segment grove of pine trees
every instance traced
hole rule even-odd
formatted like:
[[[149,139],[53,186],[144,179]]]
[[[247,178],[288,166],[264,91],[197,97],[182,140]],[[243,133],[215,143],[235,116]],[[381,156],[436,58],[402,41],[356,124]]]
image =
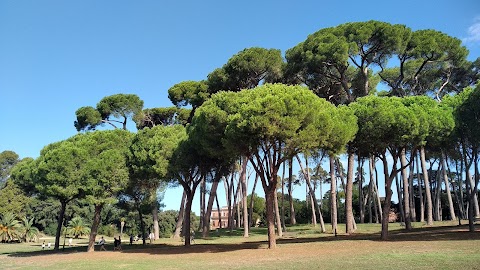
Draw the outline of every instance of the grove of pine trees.
[[[80,217],[89,225],[89,251],[93,251],[97,233],[108,233],[108,225],[127,221],[127,233],[146,236],[151,229],[156,239],[163,236],[184,237],[186,246],[191,245],[191,231],[201,231],[206,238],[210,230],[210,217],[215,205],[219,210],[217,189],[224,185],[228,209],[228,229],[243,228],[245,237],[249,237],[249,228],[261,221],[268,229],[268,248],[275,248],[277,236],[296,223],[320,223],[322,233],[326,231],[325,222],[330,223],[335,234],[338,222],[346,223],[346,234],[354,234],[357,223],[372,222],[382,223],[381,239],[388,240],[388,227],[394,208],[408,231],[415,220],[431,225],[434,220],[468,219],[470,231],[474,231],[474,218],[480,216],[478,198],[480,135],[480,58],[473,62],[467,60],[468,52],[459,39],[434,30],[412,30],[406,26],[375,21],[342,24],[317,31],[282,55],[280,50],[254,47],[241,50],[203,80],[179,82],[168,90],[168,97],[174,106],[166,108],[143,108],[143,101],[135,94],[120,94],[104,97],[95,107],[79,104],[74,125],[79,134],[45,146],[37,159],[18,157],[12,150],[0,153],[0,193],[2,240],[27,239],[27,234],[12,235],[22,220],[56,236],[54,249],[59,249],[61,229]],[[184,191],[179,211],[161,211],[162,191],[172,185],[182,187]],[[292,188],[306,187],[305,204],[292,196]],[[192,214],[192,201],[200,198],[200,219]],[[126,131],[128,121],[133,121],[139,131]],[[398,204],[392,205],[393,188],[399,197]],[[297,175],[293,174],[294,163],[301,168]],[[330,184],[330,190],[321,190],[324,184]]]

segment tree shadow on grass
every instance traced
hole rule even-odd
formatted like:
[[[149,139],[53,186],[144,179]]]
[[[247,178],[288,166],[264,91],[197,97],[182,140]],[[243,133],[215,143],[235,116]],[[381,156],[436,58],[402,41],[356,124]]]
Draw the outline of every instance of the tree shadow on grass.
[[[129,254],[143,253],[155,255],[167,255],[205,253],[220,253],[243,250],[268,249],[268,241],[249,241],[245,238],[245,242],[237,243],[193,243],[189,248],[182,245],[169,244],[137,245],[122,245],[123,251],[113,251],[113,245],[106,245],[107,251],[100,251],[96,248],[96,252],[115,252]],[[480,230],[473,232],[469,232],[467,224],[460,226],[453,226],[431,227],[415,228],[409,231],[403,230],[395,230],[389,232],[389,242],[409,241],[413,242],[434,241],[451,241],[480,240]],[[349,235],[341,234],[336,236],[329,234],[319,234],[318,237],[302,237],[300,233],[298,238],[292,234],[287,234],[287,237],[277,239],[277,246],[292,244],[305,244],[317,242],[352,241],[382,241],[380,238],[380,233],[369,233],[367,234],[357,233]],[[52,254],[68,254],[82,252],[86,252],[86,246],[70,247],[63,250],[56,251],[50,250],[43,250],[32,252],[17,252],[6,255],[13,257],[23,257],[42,256]]]

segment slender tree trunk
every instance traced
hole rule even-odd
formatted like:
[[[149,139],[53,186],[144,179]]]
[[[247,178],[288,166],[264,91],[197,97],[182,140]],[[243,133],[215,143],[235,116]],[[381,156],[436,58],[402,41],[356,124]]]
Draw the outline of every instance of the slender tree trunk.
[[[215,178],[212,184],[208,201],[207,205],[207,209],[204,218],[202,232],[202,237],[204,238],[208,237],[210,231],[211,211],[212,213],[213,204],[217,194],[216,191],[218,187],[219,183],[219,177],[215,176]]]
[[[293,202],[293,178],[293,158],[289,160],[289,185],[288,190],[290,201],[289,199],[290,213],[290,225],[296,225],[296,219],[295,210]]]
[[[409,189],[410,207],[411,220],[414,221],[416,221],[417,220],[416,211],[415,194],[415,190],[414,187],[413,182],[415,167],[415,162],[412,160],[411,160],[410,164],[409,173]],[[415,158],[415,154],[412,154],[411,159],[414,159]]]
[[[368,190],[368,197],[367,201],[368,207],[368,223],[370,223],[370,225],[373,221],[372,207],[373,195],[373,185],[372,178],[370,178],[370,180]]]
[[[375,166],[375,158],[372,156],[370,156],[369,166],[371,171],[375,171],[375,180],[373,185],[375,194],[376,200],[374,200],[376,217],[376,223],[378,223],[380,218],[381,221],[382,219],[382,210],[379,192],[378,189],[378,177],[377,172]]]
[[[401,217],[401,221],[404,222],[405,222],[405,215],[403,201],[402,194],[401,190],[402,190],[398,179],[398,175],[395,175],[395,180],[396,184],[397,192],[399,203],[399,208]]]
[[[274,207],[275,187],[271,186],[269,186],[266,191],[266,215],[267,221],[268,237],[269,249],[274,249],[276,248],[275,227],[275,216],[274,211],[275,211]]]
[[[335,163],[337,170],[342,186],[343,190],[344,190],[348,189],[346,187],[343,171],[341,168],[340,163],[338,158],[335,158]]]
[[[244,156],[246,157],[242,157],[242,172],[240,176],[241,185],[242,189],[242,196],[243,216],[243,220],[244,236],[245,238],[249,237],[249,228],[248,215],[247,194],[247,188],[246,171],[247,169],[248,157]]]
[[[358,155],[358,183],[359,199],[360,219],[360,223],[364,223],[365,221],[365,208],[366,204],[364,203],[363,184],[363,167],[364,159],[361,159],[360,155]]]
[[[235,191],[232,190],[233,196],[233,201],[231,215],[229,218],[230,222],[229,223],[229,228],[232,233],[235,227],[238,228],[239,226],[240,219],[238,218],[237,217],[237,222],[235,222],[235,214],[239,213],[238,212],[237,210],[238,206],[237,200],[239,193],[241,185],[240,180],[239,180]],[[232,187],[234,182],[234,180],[233,178],[232,181]]]
[[[176,239],[180,238],[181,228],[182,230],[184,217],[185,208],[185,204],[187,199],[186,196],[186,192],[184,191],[182,196],[181,203],[179,211],[178,219],[176,225],[174,234],[173,238]]]
[[[159,238],[159,228],[158,211],[158,204],[155,195],[155,201],[153,204],[152,214],[153,220],[153,226],[154,236],[154,240],[158,240]]]
[[[419,197],[420,205],[420,222],[424,222],[425,220],[425,207],[423,196],[423,192],[422,183],[419,170],[420,170],[418,156],[416,156],[416,162],[417,176]]]
[[[382,225],[381,238],[383,240],[388,240],[388,232],[389,216],[391,204],[391,200],[393,192],[392,193],[391,187],[393,180],[394,176],[397,174],[396,169],[396,165],[398,156],[393,156],[392,174],[390,176],[388,172],[388,167],[387,160],[384,153],[382,158],[384,170],[385,182],[385,191],[386,195],[385,200],[383,207]]]
[[[312,214],[312,224],[315,228],[316,227],[317,223],[315,208],[314,198],[315,194],[313,193],[315,193],[313,189],[311,189],[310,180],[310,172],[308,164],[308,157],[306,156],[304,156],[305,160],[305,166],[306,164],[305,170],[302,168],[302,171],[304,171],[306,181],[309,183],[307,188],[308,188],[307,194],[309,194],[310,201]],[[297,154],[297,160],[299,163],[301,167],[301,161]]]
[[[427,225],[433,225],[433,220],[432,201],[430,187],[429,177],[428,176],[428,172],[426,168],[425,151],[423,145],[420,149],[421,168],[422,168],[424,184],[425,184],[426,205],[427,219]]]
[[[446,160],[444,151],[442,150],[441,156],[442,170],[444,180],[446,189],[447,196],[449,207],[451,220],[456,220],[455,209],[454,211],[454,206],[450,190],[450,186],[449,182],[446,168],[447,168],[446,164]]]
[[[305,176],[307,187],[311,196],[313,204],[312,203],[312,208],[316,209],[319,215],[320,222],[321,228],[321,232],[325,234],[326,230],[324,222],[320,205],[318,204],[318,200],[316,199],[315,190],[312,188],[310,176],[311,175],[307,174]],[[297,160],[298,161],[301,168],[301,171],[307,171],[308,173],[308,169],[304,170],[301,162],[298,156],[296,156]],[[314,209],[312,214],[316,215]]]
[[[441,195],[442,191],[441,186],[442,182],[442,178],[440,174],[440,173],[442,170],[440,168],[443,166],[439,165],[439,170],[438,169],[435,178],[436,187],[435,196],[435,212],[434,216],[435,220],[441,221],[442,220],[441,211]]]
[[[406,156],[406,152],[404,148],[401,153],[401,157],[400,157],[402,169],[401,171],[403,183],[403,195],[404,217],[405,227],[408,231],[412,229],[410,211],[411,211],[410,206],[410,201],[409,178],[408,178],[406,169],[407,165]]]
[[[221,210],[218,199],[218,195],[215,195],[215,199],[217,207],[217,211],[219,219],[219,228],[222,229],[222,223],[221,214]]]
[[[346,198],[345,203],[346,211],[345,215],[346,221],[346,234],[350,234],[354,232],[354,226],[353,203],[353,189],[354,167],[354,159],[355,157],[353,152],[349,152],[348,155],[348,164],[347,175],[346,192],[345,196]]]
[[[66,209],[67,202],[65,201],[61,201],[61,207],[57,221],[57,226],[56,235],[55,239],[54,250],[59,250],[60,239],[61,235],[61,231],[64,218]]]
[[[256,224],[256,220],[253,220],[253,215],[254,199],[256,186],[259,178],[259,176],[257,173],[256,175],[251,195],[250,207],[249,212],[250,222],[251,226],[255,226]]]
[[[136,205],[137,211],[139,215],[140,223],[140,227],[142,234],[142,245],[146,245],[146,232],[145,223],[143,217],[142,211],[140,206],[140,202],[138,201],[137,200]]]
[[[277,234],[279,237],[283,237],[283,234],[282,229],[280,216],[279,211],[278,199],[277,194],[277,190],[275,189],[274,203],[275,211],[276,224],[277,230]]]
[[[199,195],[200,203],[200,215],[198,231],[202,229],[203,229],[204,226],[206,206],[206,180],[203,176],[200,185],[200,197]]]
[[[88,246],[87,251],[88,252],[94,252],[95,241],[97,234],[98,229],[100,222],[100,217],[101,211],[103,207],[103,204],[98,204],[100,205],[95,205],[94,217],[93,220],[90,233]]]
[[[183,227],[184,245],[187,247],[191,246],[191,208],[194,195],[194,188],[191,192],[187,192],[187,199],[185,205],[184,220]]]
[[[460,201],[462,208],[462,217],[463,219],[467,218],[468,215],[467,215],[465,207],[465,203],[463,188],[463,179],[464,163],[464,159],[462,158],[460,158],[460,170],[457,170],[458,172],[459,185]],[[462,153],[459,154],[462,155]]]
[[[329,157],[330,163],[330,173],[331,181],[330,196],[331,216],[332,231],[336,236],[337,232],[337,213],[336,184],[335,165],[335,161],[333,156],[332,155]]]
[[[286,162],[284,162],[283,165],[281,184],[282,184],[282,189],[281,206],[281,215],[282,228],[286,233],[285,215],[285,209],[284,205],[285,191],[284,189],[285,185],[285,168]]]

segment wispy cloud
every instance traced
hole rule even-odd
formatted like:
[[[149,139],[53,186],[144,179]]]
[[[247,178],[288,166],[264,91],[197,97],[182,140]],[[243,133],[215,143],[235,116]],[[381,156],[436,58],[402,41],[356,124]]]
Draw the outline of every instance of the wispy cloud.
[[[474,23],[468,28],[468,36],[462,40],[465,42],[480,42],[480,16],[478,16],[474,19]]]

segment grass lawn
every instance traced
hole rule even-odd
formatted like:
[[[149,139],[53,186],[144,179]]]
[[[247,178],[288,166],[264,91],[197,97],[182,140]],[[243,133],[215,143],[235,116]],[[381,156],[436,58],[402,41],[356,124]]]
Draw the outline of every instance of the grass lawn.
[[[277,239],[277,248],[273,250],[267,249],[266,229],[254,228],[248,238],[243,238],[243,231],[220,231],[219,236],[213,231],[209,239],[199,239],[198,234],[193,245],[189,248],[183,247],[179,239],[161,239],[152,244],[142,245],[140,241],[131,246],[124,240],[123,251],[113,251],[112,239],[107,238],[107,251],[90,253],[86,252],[86,239],[74,239],[74,247],[66,247],[58,252],[51,250],[41,250],[41,243],[0,244],[0,269],[177,269],[363,269],[480,269],[480,230],[470,234],[467,226],[459,226],[451,222],[436,222],[435,226],[427,227],[419,223],[414,223],[414,230],[407,232],[398,224],[390,224],[390,241],[379,241],[380,224],[358,224],[357,232],[353,235],[340,234],[336,237],[329,232],[320,235],[319,229],[308,225],[288,227],[285,236]],[[339,231],[344,231],[344,227],[340,226]]]

